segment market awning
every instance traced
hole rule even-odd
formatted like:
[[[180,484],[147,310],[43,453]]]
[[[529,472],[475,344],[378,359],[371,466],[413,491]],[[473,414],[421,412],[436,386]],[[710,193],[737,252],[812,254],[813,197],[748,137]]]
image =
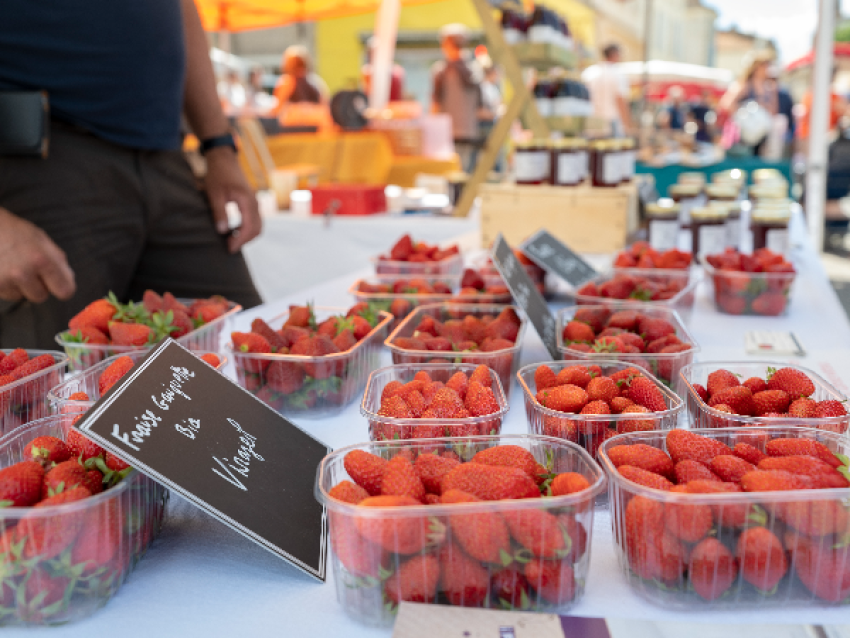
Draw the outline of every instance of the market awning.
[[[810,51],[809,53],[793,61],[786,66],[786,71],[791,71],[798,68],[812,65],[814,58],[814,52]],[[850,42],[839,42],[834,44],[833,51],[834,57],[850,57]]]
[[[671,86],[680,86],[684,91],[686,99],[697,97],[707,90],[719,95],[725,92],[734,77],[729,70],[684,63],[656,60],[652,60],[647,63],[641,62],[628,62],[618,64],[618,68],[629,80],[630,84],[635,85],[642,84],[646,72],[648,82],[647,95],[649,99],[665,99]]]
[[[195,0],[205,30],[235,32],[276,27],[298,22],[311,21],[375,12],[381,4],[380,0]],[[401,0],[402,5],[426,4],[438,0]]]

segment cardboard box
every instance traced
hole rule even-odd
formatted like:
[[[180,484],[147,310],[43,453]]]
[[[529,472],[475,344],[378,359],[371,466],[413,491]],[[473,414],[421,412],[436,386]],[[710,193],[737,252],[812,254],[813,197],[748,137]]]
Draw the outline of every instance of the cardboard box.
[[[487,184],[481,186],[481,246],[489,247],[501,231],[509,245],[517,245],[543,227],[577,253],[609,254],[623,249],[626,245],[627,236],[638,227],[637,187],[633,183],[613,188],[595,188],[590,186],[566,187],[541,185],[537,186],[520,186],[512,184]]]

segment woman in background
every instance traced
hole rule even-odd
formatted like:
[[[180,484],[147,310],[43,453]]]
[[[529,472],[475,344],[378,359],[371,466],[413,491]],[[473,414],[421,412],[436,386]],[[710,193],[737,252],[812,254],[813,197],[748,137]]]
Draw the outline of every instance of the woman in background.
[[[274,91],[274,95],[278,100],[278,119],[283,127],[310,126],[325,130],[333,126],[328,105],[328,89],[322,78],[311,72],[309,54],[306,48],[300,45],[294,45],[287,48],[283,55],[282,66],[283,74],[280,78]]]

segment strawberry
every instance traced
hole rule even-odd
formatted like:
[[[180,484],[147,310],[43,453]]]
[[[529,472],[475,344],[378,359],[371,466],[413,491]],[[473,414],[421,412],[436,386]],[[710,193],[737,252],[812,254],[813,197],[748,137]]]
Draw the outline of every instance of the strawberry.
[[[579,307],[573,316],[573,320],[586,323],[593,329],[595,333],[601,332],[604,328],[610,316],[611,312],[607,307],[599,307],[585,308]],[[577,294],[583,294],[579,290]]]
[[[658,567],[653,557],[654,541],[662,536],[664,529],[664,505],[657,501],[638,495],[631,499],[626,506],[625,517],[625,536],[626,552],[630,568],[643,578],[652,579],[658,577]]]
[[[664,319],[642,316],[638,325],[638,333],[641,334],[646,342],[650,342],[665,336],[677,333],[675,327]]]
[[[652,412],[661,412],[668,409],[663,395],[661,391],[655,383],[646,377],[639,377],[632,381],[627,394],[628,398],[636,404],[644,406]]]
[[[621,389],[629,387],[633,379],[638,378],[643,376],[642,372],[635,367],[630,366],[630,367],[620,370],[608,375]]]
[[[87,306],[69,321],[69,328],[73,331],[87,327],[93,327],[105,334],[109,329],[109,323],[116,313],[116,307],[111,303],[105,299],[98,299]]]
[[[748,505],[742,504],[733,505],[711,505],[715,522],[718,527],[742,527],[747,523],[750,511]],[[718,481],[693,480],[684,485],[686,493],[693,494],[738,493],[742,491],[739,485],[732,483],[726,483]]]
[[[452,418],[455,413],[465,406],[455,391],[447,387],[442,387],[435,393],[428,406],[437,418]]]
[[[337,512],[332,512],[330,522],[331,547],[344,568],[355,577],[363,577],[380,578],[382,564],[386,562],[387,552],[381,547],[363,537],[357,530],[354,518]]]
[[[154,343],[155,334],[152,328],[143,324],[110,322],[108,329],[109,335],[113,345],[144,346]]]
[[[104,490],[103,484],[104,476],[98,469],[91,469],[86,472],[81,483],[82,486],[89,490],[92,495],[98,494]]]
[[[100,376],[98,380],[98,386],[101,397],[116,383],[127,374],[131,368],[135,365],[132,359],[128,356],[121,356],[108,366]]]
[[[640,318],[637,312],[630,310],[621,310],[613,313],[609,318],[605,327],[614,327],[621,328],[625,330],[633,331],[637,329],[638,323]]]
[[[680,368],[681,364],[674,357],[660,357],[658,360],[658,376],[665,380],[672,381],[676,373]],[[683,352],[689,351],[694,347],[689,343],[681,343],[667,346],[661,349],[660,354],[665,355],[677,354]]]
[[[550,488],[552,496],[559,496],[577,493],[589,488],[590,484],[584,476],[576,472],[564,472],[556,475],[552,481]]]
[[[142,304],[149,314],[151,314],[164,308],[162,297],[159,294],[152,290],[148,289],[143,293]]]
[[[764,292],[753,299],[751,303],[751,307],[754,313],[766,316],[777,316],[784,312],[787,302],[786,296],[779,292]]]
[[[769,456],[790,456],[807,455],[816,457],[835,468],[841,467],[844,463],[823,444],[814,440],[798,438],[776,438],[766,443],[765,450]]]
[[[544,600],[556,605],[561,605],[574,599],[577,586],[572,566],[565,561],[548,561],[533,557],[524,567],[524,574],[528,582]]]
[[[564,342],[568,343],[577,342],[593,342],[596,336],[592,328],[585,323],[577,321],[570,321],[565,326],[562,334]]]
[[[162,296],[162,310],[178,310],[187,314],[191,314],[189,308],[184,304],[175,298],[173,294],[169,292],[165,292]]]
[[[251,322],[251,332],[262,336],[268,343],[270,347],[270,352],[280,352],[282,348],[289,346],[281,335],[274,330],[262,319],[258,317]]]
[[[328,491],[329,496],[346,503],[357,504],[369,496],[365,489],[347,480],[343,480]]]
[[[673,429],[668,432],[666,439],[667,451],[675,463],[688,459],[708,464],[715,456],[723,454],[731,454],[731,449],[721,442],[682,429]]]
[[[448,518],[451,527],[453,539],[460,543],[469,555],[477,560],[489,563],[500,563],[505,553],[510,554],[510,538],[507,524],[499,513],[486,513],[464,514],[453,512]],[[472,495],[458,490],[449,490],[442,495],[441,503],[456,503],[477,502],[481,500]]]
[[[709,467],[713,473],[717,475],[722,481],[735,483],[739,482],[745,474],[756,469],[754,465],[734,455],[717,455],[709,462]]]
[[[497,603],[503,609],[513,609],[518,610],[527,609],[529,605],[530,587],[525,576],[514,569],[503,569],[493,574],[490,581],[490,586]]]
[[[381,486],[381,494],[389,496],[409,496],[420,501],[424,498],[425,489],[411,462],[405,456],[397,455],[387,463],[383,474]]]
[[[678,345],[682,343],[680,339],[675,334],[669,334],[654,340],[646,342],[645,352],[650,353],[660,353],[665,348],[672,345]]]
[[[668,532],[678,539],[687,542],[694,543],[699,541],[709,533],[713,524],[713,518],[711,508],[707,505],[688,504],[676,502],[669,502],[665,504],[664,516],[665,526]],[[685,486],[677,486],[674,491],[685,492]]]
[[[534,480],[524,471],[514,468],[485,465],[477,463],[467,463],[459,465],[448,472],[443,479],[442,486],[443,491],[458,489],[473,495],[483,500],[517,499],[539,497],[540,493]]]
[[[92,326],[84,326],[84,327],[69,331],[65,333],[65,340],[74,343],[85,343],[95,345],[104,345],[109,344],[109,338],[105,333]]]
[[[611,414],[610,406],[605,402],[601,400],[596,400],[588,402],[581,410],[580,414],[591,414],[602,415]],[[604,424],[585,422],[580,422],[580,428],[593,427],[593,428],[600,427],[608,427]]]
[[[199,358],[214,368],[218,368],[221,364],[221,359],[217,354],[213,353],[205,353]]]
[[[526,449],[516,445],[500,445],[477,452],[469,462],[494,466],[511,467],[519,469],[526,473],[532,478],[536,477],[538,464],[533,455]]]
[[[793,368],[786,367],[774,371],[770,369],[768,370],[769,376],[767,383],[769,390],[782,390],[787,393],[792,400],[802,397],[808,397],[815,393],[815,386],[811,379],[804,373]]]
[[[6,383],[10,383],[15,379],[10,374],[14,369],[24,364],[29,360],[29,356],[26,350],[18,348],[14,350],[3,358],[0,362],[0,376],[4,377],[9,375],[9,380],[1,384],[0,385],[5,385]]]
[[[99,457],[105,454],[103,448],[87,438],[77,430],[71,429],[67,431],[66,440],[67,445],[70,450],[71,456],[75,461],[85,461],[91,458]]]
[[[769,530],[764,527],[752,527],[745,530],[738,539],[736,554],[740,563],[741,572],[744,580],[763,592],[768,592],[774,589],[788,570],[788,564],[783,546],[779,539]]]
[[[39,567],[32,570],[26,581],[17,591],[17,605],[15,611],[17,617],[26,624],[47,624],[60,612],[67,612],[68,604],[64,601],[69,597],[75,583],[73,579],[63,576],[52,575],[46,568]]]
[[[557,385],[556,375],[550,367],[545,365],[540,365],[535,371],[534,380],[536,391],[539,391]]]
[[[281,338],[284,342],[287,348],[292,347],[290,346],[303,338],[309,337],[311,333],[308,329],[300,327],[290,326],[284,325],[278,332]]]
[[[816,545],[807,539],[802,539],[794,554],[794,565],[797,575],[806,588],[821,599],[834,603],[839,603],[847,599],[850,593],[850,546],[845,544],[841,546],[825,547]]]
[[[372,332],[373,326],[367,319],[358,315],[351,318],[353,325],[352,331],[355,338],[358,342],[365,338]]]
[[[669,478],[674,477],[674,465],[671,459],[663,450],[644,444],[616,445],[608,449],[607,455],[616,468],[625,465],[629,465]]]
[[[392,380],[382,389],[381,398],[381,403],[388,398],[394,395],[399,389],[403,387],[401,382],[396,380]]]
[[[289,305],[289,313],[283,326],[289,326],[302,328],[315,327],[315,316],[314,316],[312,307],[309,303],[307,306],[301,306]]]
[[[589,401],[593,401],[600,400],[609,403],[615,398],[620,396],[620,391],[616,383],[608,377],[602,376],[591,378],[585,389],[586,389]]]
[[[797,456],[773,457],[765,457],[758,464],[758,470],[783,470],[795,474],[808,476],[815,480],[813,487],[820,488],[836,487],[840,488],[850,486],[850,482],[837,470],[830,465],[813,456],[801,455]]]
[[[254,353],[265,354],[271,352],[271,344],[262,336],[253,332],[246,333],[238,332],[231,332],[231,338],[235,350],[244,353]]]
[[[0,508],[7,507],[18,507],[35,505],[42,498],[42,487],[45,471],[41,463],[34,461],[22,461],[0,470]]]
[[[286,361],[274,361],[269,364],[266,373],[267,383],[270,388],[276,392],[286,395],[293,394],[303,387],[305,375],[303,368],[298,364]]]
[[[788,412],[789,416],[799,418],[810,418],[814,417],[818,403],[812,399],[807,397],[801,397],[791,402],[788,408]]]
[[[353,450],[344,457],[343,465],[347,473],[356,484],[363,488],[372,496],[380,495],[383,473],[389,461],[373,454],[360,450]]]
[[[824,418],[842,416],[846,416],[847,412],[843,404],[836,400],[824,400],[817,402],[812,416],[815,418]]]
[[[419,418],[424,414],[427,408],[426,400],[425,399],[421,392],[414,390],[404,396],[404,400],[411,414],[414,418]]]
[[[45,467],[49,467],[67,460],[71,457],[71,451],[64,441],[52,436],[40,436],[28,443],[24,449],[24,457],[30,459],[37,461]]]
[[[569,366],[562,369],[557,373],[555,386],[572,384],[581,388],[586,388],[591,380],[592,376],[588,366],[576,365],[578,366]]]
[[[228,309],[228,302],[218,303],[207,302],[203,300],[195,300],[189,310],[189,314],[192,320],[197,324],[201,326],[208,324],[226,313]],[[173,308],[173,312],[186,312],[178,308]]]
[[[465,398],[469,383],[468,377],[462,372],[457,372],[452,375],[446,383],[446,387],[455,391],[462,401]]]
[[[300,355],[313,358],[323,357],[330,354],[334,354],[340,351],[328,337],[319,335],[314,336],[302,339],[298,341],[291,346],[290,353],[294,355]],[[327,379],[335,374],[337,366],[337,361],[331,359],[330,361],[312,362],[302,364],[307,375],[319,380]]]
[[[850,515],[842,502],[834,500],[815,500],[807,501],[784,502],[777,504],[777,517],[802,534],[814,537],[821,537],[845,533],[848,529],[848,522],[850,522]]]
[[[430,603],[434,601],[440,579],[440,562],[432,553],[414,557],[405,562],[384,584],[384,590],[387,597],[393,604],[398,604],[402,601],[425,603]]]
[[[638,484],[660,490],[668,491],[673,487],[673,483],[661,475],[653,473],[631,465],[622,465],[617,469],[623,477]]]
[[[116,472],[121,472],[131,467],[128,464],[118,457],[111,453],[106,453],[105,464],[107,468],[111,471]]]
[[[738,569],[737,561],[730,551],[719,541],[715,538],[706,538],[695,546],[691,552],[688,567],[688,571],[691,585],[699,596],[708,601],[716,600],[726,592],[732,585],[737,577]]]
[[[489,592],[489,573],[480,563],[466,555],[460,547],[451,543],[447,543],[439,550],[440,572],[439,590],[446,596],[450,605],[469,607],[482,607],[486,600]]]
[[[38,557],[48,559],[59,555],[75,540],[84,522],[84,517],[80,511],[60,513],[50,517],[24,516],[15,529],[15,542],[26,540],[21,555],[27,559]],[[92,496],[86,488],[78,486],[49,497],[36,504],[34,508],[48,507],[78,501]]]
[[[675,482],[679,485],[685,485],[692,481],[701,480],[721,482],[721,479],[703,464],[693,460],[684,460],[677,463],[674,468]]]
[[[655,420],[646,418],[623,419],[617,422],[617,433],[623,433],[643,431],[651,431],[657,429],[657,423]],[[648,414],[649,410],[645,407],[640,405],[633,404],[627,406],[622,410],[621,414]]]
[[[811,478],[800,475],[794,475],[789,472],[780,470],[754,470],[747,473],[741,477],[740,484],[744,491],[751,492],[774,491],[786,491],[802,489],[807,489],[811,484]]]
[[[750,444],[741,442],[736,444],[733,449],[733,454],[753,465],[759,465],[760,461],[768,456]]]
[[[761,416],[770,413],[782,413],[786,411],[790,403],[790,398],[788,394],[782,390],[766,390],[752,395],[755,416]]]
[[[759,377],[752,377],[745,380],[741,385],[747,387],[751,391],[753,395],[768,390],[768,386],[766,382]]]
[[[75,458],[56,465],[44,474],[44,481],[42,487],[42,498],[46,498],[84,484],[86,477],[86,470],[80,463],[78,459]]]
[[[615,414],[622,413],[625,408],[630,406],[635,405],[631,400],[625,397],[619,396],[613,398],[610,403],[611,412]]]
[[[19,380],[31,375],[35,374],[55,364],[53,356],[49,354],[43,354],[32,359],[22,364],[11,371],[10,376],[15,380]]]
[[[390,251],[390,259],[394,261],[405,261],[414,253],[413,240],[409,234],[405,234],[393,245]]]
[[[442,542],[445,532],[444,526],[437,521],[431,522],[428,517],[409,516],[399,517],[361,516],[354,519],[359,534],[390,552],[401,554],[413,554],[419,552],[428,545]],[[383,495],[369,497],[360,502],[356,507],[383,507],[392,508],[421,505],[421,501],[408,496],[393,496]]]
[[[708,406],[713,407],[720,405],[727,405],[737,414],[750,416],[754,414],[756,408],[751,391],[747,387],[738,385],[720,390],[711,396]]]
[[[735,387],[741,385],[738,376],[728,370],[720,369],[709,373],[707,380],[706,386],[709,397],[713,397],[718,392],[727,388]]]
[[[543,406],[556,411],[570,413],[578,413],[588,403],[588,396],[584,389],[575,385],[568,384],[552,388],[548,388],[538,393],[538,400]]]
[[[563,529],[561,527],[556,516],[545,510],[539,509],[524,509],[522,510],[508,510],[502,513],[511,535],[517,542],[538,557],[551,559],[562,558],[564,553],[568,550]]]

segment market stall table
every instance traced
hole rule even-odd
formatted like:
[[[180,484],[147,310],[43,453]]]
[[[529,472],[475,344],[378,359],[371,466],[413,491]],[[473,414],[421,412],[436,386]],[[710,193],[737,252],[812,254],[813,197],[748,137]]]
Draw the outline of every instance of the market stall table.
[[[345,616],[337,602],[332,572],[325,584],[318,583],[205,514],[181,498],[172,496],[164,531],[118,595],[89,619],[68,626],[39,630],[5,629],[4,636],[49,634],[54,637],[92,635],[120,626],[122,637],[183,634],[188,635],[388,636],[391,630],[361,626]],[[700,288],[690,328],[702,346],[699,360],[744,359],[744,332],[754,329],[792,330],[800,339],[808,355],[793,360],[817,371],[846,393],[850,382],[850,325],[809,242],[802,237],[794,255],[799,271],[789,316],[777,318],[737,317],[717,313],[706,284]],[[568,613],[584,616],[602,616],[687,623],[703,622],[728,624],[759,623],[839,625],[848,621],[847,607],[792,606],[747,612],[677,612],[660,608],[639,598],[629,588],[617,563],[608,509],[599,509],[595,518],[590,574],[584,599]],[[254,316],[270,317],[286,310],[289,304],[312,300],[319,305],[349,305],[352,301],[345,291],[356,277],[369,274],[368,266],[247,312],[235,319],[232,329],[247,330]],[[359,414],[359,402],[354,402],[336,418],[298,421],[303,428],[334,448],[367,440],[366,422]],[[503,433],[522,433],[527,429],[520,389],[514,387],[510,410],[503,425]],[[528,331],[523,344],[522,365],[549,359],[538,336]],[[389,352],[383,352],[382,366],[390,363]],[[802,220],[796,219],[797,238]]]
[[[756,157],[728,157],[721,162],[703,166],[688,166],[680,164],[673,164],[665,166],[653,166],[649,164],[638,162],[635,169],[637,174],[649,174],[654,177],[656,189],[661,197],[666,196],[668,187],[676,183],[680,174],[686,172],[697,172],[705,174],[709,181],[712,174],[733,169],[747,170],[749,183],[752,183],[752,171],[759,169],[775,169],[780,171],[787,182],[792,184],[791,161],[775,162],[768,162]]]

